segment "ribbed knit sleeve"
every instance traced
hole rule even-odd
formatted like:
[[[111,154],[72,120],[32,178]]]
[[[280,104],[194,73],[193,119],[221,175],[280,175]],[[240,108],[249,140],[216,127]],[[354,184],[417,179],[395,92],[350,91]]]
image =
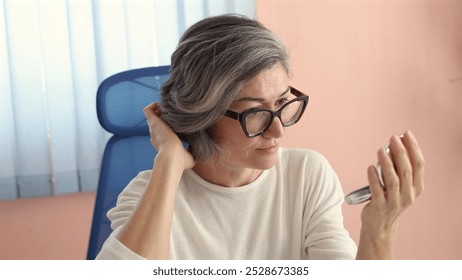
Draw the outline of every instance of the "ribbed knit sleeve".
[[[111,227],[113,231],[102,247],[102,249],[95,259],[104,259],[108,260],[121,259],[131,260],[136,259],[145,259],[133,252],[118,240],[117,237],[127,222],[137,206],[138,202],[142,196],[149,180],[151,171],[145,171],[140,173],[132,180],[118,197],[117,205],[109,211],[107,215],[111,223]]]
[[[343,224],[342,205],[344,201],[344,197],[340,182],[337,176],[328,162],[322,155],[315,153],[311,156],[306,168],[310,168],[310,177],[307,179],[312,186],[306,198],[304,213],[305,247],[308,259],[324,260],[325,259],[354,259],[356,255],[356,245],[345,229]]]

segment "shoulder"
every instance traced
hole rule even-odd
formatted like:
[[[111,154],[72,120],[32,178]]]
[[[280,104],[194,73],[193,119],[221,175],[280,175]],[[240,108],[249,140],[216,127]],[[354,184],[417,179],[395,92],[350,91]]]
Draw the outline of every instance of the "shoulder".
[[[280,152],[280,167],[283,173],[292,184],[296,182],[302,181],[304,185],[312,191],[329,192],[329,190],[338,189],[340,188],[340,183],[337,175],[328,161],[323,155],[318,152],[312,150],[299,148],[283,148]]]
[[[316,151],[307,149],[299,148],[281,148],[280,155],[280,161],[283,166],[295,166],[293,167],[300,166],[298,167],[304,166],[308,166],[312,168],[319,167],[331,167],[327,160],[323,155]]]

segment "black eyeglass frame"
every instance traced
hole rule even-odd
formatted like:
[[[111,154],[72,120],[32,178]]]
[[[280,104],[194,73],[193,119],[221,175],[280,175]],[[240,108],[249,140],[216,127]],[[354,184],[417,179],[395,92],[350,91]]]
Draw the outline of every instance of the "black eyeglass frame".
[[[245,134],[248,138],[252,138],[260,135],[264,133],[271,125],[274,119],[274,117],[278,117],[282,125],[285,127],[291,126],[297,123],[301,119],[308,104],[309,100],[309,96],[305,94],[291,86],[289,88],[290,93],[294,94],[297,97],[284,104],[278,111],[274,111],[267,109],[260,109],[252,108],[239,113],[229,110],[227,110],[223,115],[239,121],[242,128]],[[259,132],[254,134],[250,134],[247,130],[246,124],[245,120],[248,115],[256,112],[260,112],[265,111],[270,113],[271,117],[266,127]],[[283,109],[291,103],[300,101],[301,99],[303,102],[302,108],[299,117],[295,120],[287,124],[284,124],[281,118],[281,113]]]

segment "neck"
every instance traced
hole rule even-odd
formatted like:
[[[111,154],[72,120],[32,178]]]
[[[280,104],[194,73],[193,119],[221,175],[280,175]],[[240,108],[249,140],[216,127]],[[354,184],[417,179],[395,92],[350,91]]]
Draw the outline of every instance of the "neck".
[[[239,167],[235,167],[228,165],[224,163],[218,163],[212,160],[205,162],[198,162],[193,168],[194,172],[202,178],[207,181],[213,184],[225,187],[240,187],[248,184],[256,180],[262,172],[262,170]]]

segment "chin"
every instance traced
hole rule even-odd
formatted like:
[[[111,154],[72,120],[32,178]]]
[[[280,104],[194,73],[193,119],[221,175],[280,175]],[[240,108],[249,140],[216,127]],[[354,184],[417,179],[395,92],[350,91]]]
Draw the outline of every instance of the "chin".
[[[259,158],[255,164],[255,169],[263,170],[267,170],[270,169],[277,164],[278,160],[278,156],[277,154],[269,158]]]

